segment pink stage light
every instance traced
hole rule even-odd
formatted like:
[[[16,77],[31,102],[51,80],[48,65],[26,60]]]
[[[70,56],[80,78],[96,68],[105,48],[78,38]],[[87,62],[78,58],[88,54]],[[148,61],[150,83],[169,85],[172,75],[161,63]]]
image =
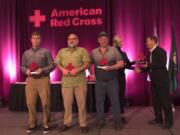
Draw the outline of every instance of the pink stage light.
[[[16,55],[16,50],[15,46],[12,45],[12,43],[7,43],[6,47],[4,47],[2,52],[3,62],[3,69],[4,73],[8,80],[9,78],[11,84],[12,83],[18,81],[16,80],[17,78],[17,60],[18,62]]]
[[[57,73],[58,75],[57,71],[58,69],[57,68],[52,72],[50,74],[50,80],[53,81],[58,81],[57,78]]]
[[[7,68],[6,74],[7,72],[10,79],[10,82],[15,82],[16,80],[16,73],[17,75],[16,66],[16,58],[13,58],[10,54],[7,59],[7,63],[6,67],[7,65],[6,70]]]

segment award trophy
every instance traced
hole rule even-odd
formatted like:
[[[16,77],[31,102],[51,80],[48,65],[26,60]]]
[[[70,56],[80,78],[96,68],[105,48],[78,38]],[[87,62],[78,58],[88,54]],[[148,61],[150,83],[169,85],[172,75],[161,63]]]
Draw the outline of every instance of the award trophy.
[[[38,69],[39,69],[39,65],[35,62],[33,62],[29,65],[29,69],[31,70],[31,75],[37,75],[39,74],[35,71]]]

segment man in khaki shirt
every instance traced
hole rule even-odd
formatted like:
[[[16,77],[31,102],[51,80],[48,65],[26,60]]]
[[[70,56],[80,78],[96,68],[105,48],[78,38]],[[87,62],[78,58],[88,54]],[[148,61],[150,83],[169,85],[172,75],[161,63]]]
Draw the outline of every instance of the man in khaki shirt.
[[[75,95],[77,101],[79,116],[80,128],[83,133],[87,133],[88,129],[86,123],[86,105],[87,85],[85,70],[89,67],[90,59],[87,51],[83,48],[78,46],[79,42],[78,36],[75,34],[70,34],[68,37],[68,47],[66,48],[61,49],[58,53],[55,61],[63,75],[62,76],[62,94],[64,102],[65,113],[64,116],[64,123],[62,127],[60,129],[61,132],[68,130],[71,126],[72,120],[72,113],[73,95]]]

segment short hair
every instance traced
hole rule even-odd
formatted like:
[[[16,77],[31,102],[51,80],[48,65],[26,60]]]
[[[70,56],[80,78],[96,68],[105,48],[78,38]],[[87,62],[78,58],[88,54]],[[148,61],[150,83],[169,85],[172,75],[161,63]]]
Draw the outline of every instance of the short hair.
[[[31,33],[31,37],[37,35],[35,36],[40,36],[41,38],[41,33],[39,31],[35,31]]]
[[[148,36],[149,39],[154,41],[156,44],[158,41],[158,40],[156,36]]]

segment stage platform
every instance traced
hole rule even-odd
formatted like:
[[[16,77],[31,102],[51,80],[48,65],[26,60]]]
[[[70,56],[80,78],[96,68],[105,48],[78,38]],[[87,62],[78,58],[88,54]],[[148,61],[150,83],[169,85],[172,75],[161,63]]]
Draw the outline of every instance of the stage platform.
[[[11,84],[9,100],[9,110],[12,111],[27,111],[26,101],[25,92],[25,82],[17,82],[12,84]],[[59,82],[52,82],[51,85],[51,90],[50,94],[51,100],[51,111],[58,112],[62,111],[64,110],[62,97],[61,90],[61,82],[57,81]],[[95,106],[96,99],[95,98],[95,89],[94,82],[88,82],[87,88],[88,88],[87,96],[87,100],[86,105],[87,112],[92,113],[96,111]],[[126,102],[127,100],[126,106],[147,106],[151,105],[150,98],[148,94],[147,93],[147,98],[143,100],[141,99],[137,99],[140,100],[136,102],[140,102],[137,104],[133,102],[137,101],[132,97],[125,97],[127,98]],[[180,106],[180,97],[179,95],[175,97],[174,97],[172,101],[175,106]],[[105,103],[105,110],[108,110],[110,104],[108,98],[106,98]],[[41,105],[40,100],[38,97],[37,104],[37,111],[41,111]],[[75,101],[73,104],[73,111],[76,112],[77,112],[77,107],[76,100],[73,101]]]
[[[110,113],[106,113],[107,119],[106,118],[107,125],[100,131],[96,130],[96,117],[95,113],[88,113],[88,124],[90,131],[89,135],[180,135],[180,107],[176,107],[174,114],[174,126],[172,129],[168,130],[161,129],[161,127],[159,126],[150,125],[146,122],[153,118],[152,108],[150,107],[132,107],[134,108],[130,108],[126,109],[126,115],[128,120],[127,124],[123,126],[123,129],[119,131],[115,131],[112,126],[112,117]],[[27,112],[16,112],[8,111],[8,108],[1,108],[0,111],[0,135],[25,135],[27,126],[28,114]],[[73,118],[73,128],[68,131],[63,133],[59,133],[58,131],[58,127],[62,124],[63,112],[52,112],[51,114],[52,118],[51,119],[52,121],[50,126],[52,127],[51,131],[48,135],[80,135],[82,134],[79,129],[78,126],[78,117],[77,113],[74,113]],[[41,135],[42,133],[41,128],[40,130],[32,134],[33,135]],[[41,118],[41,113],[38,113],[38,116],[40,120]]]
[[[26,101],[25,92],[25,86],[26,82],[18,82],[11,84],[11,86],[9,100],[9,110],[12,111],[27,111]],[[61,82],[52,82],[51,84],[50,97],[51,107],[51,111],[63,111],[64,109],[62,96],[61,91]],[[87,89],[88,87],[87,98],[87,108],[86,108],[88,112],[95,112],[95,99],[94,82],[88,82]],[[38,96],[37,103],[37,111],[41,111],[41,104],[40,99]],[[73,111],[76,112],[77,112],[77,107],[76,100],[73,101],[75,101],[73,104]]]

